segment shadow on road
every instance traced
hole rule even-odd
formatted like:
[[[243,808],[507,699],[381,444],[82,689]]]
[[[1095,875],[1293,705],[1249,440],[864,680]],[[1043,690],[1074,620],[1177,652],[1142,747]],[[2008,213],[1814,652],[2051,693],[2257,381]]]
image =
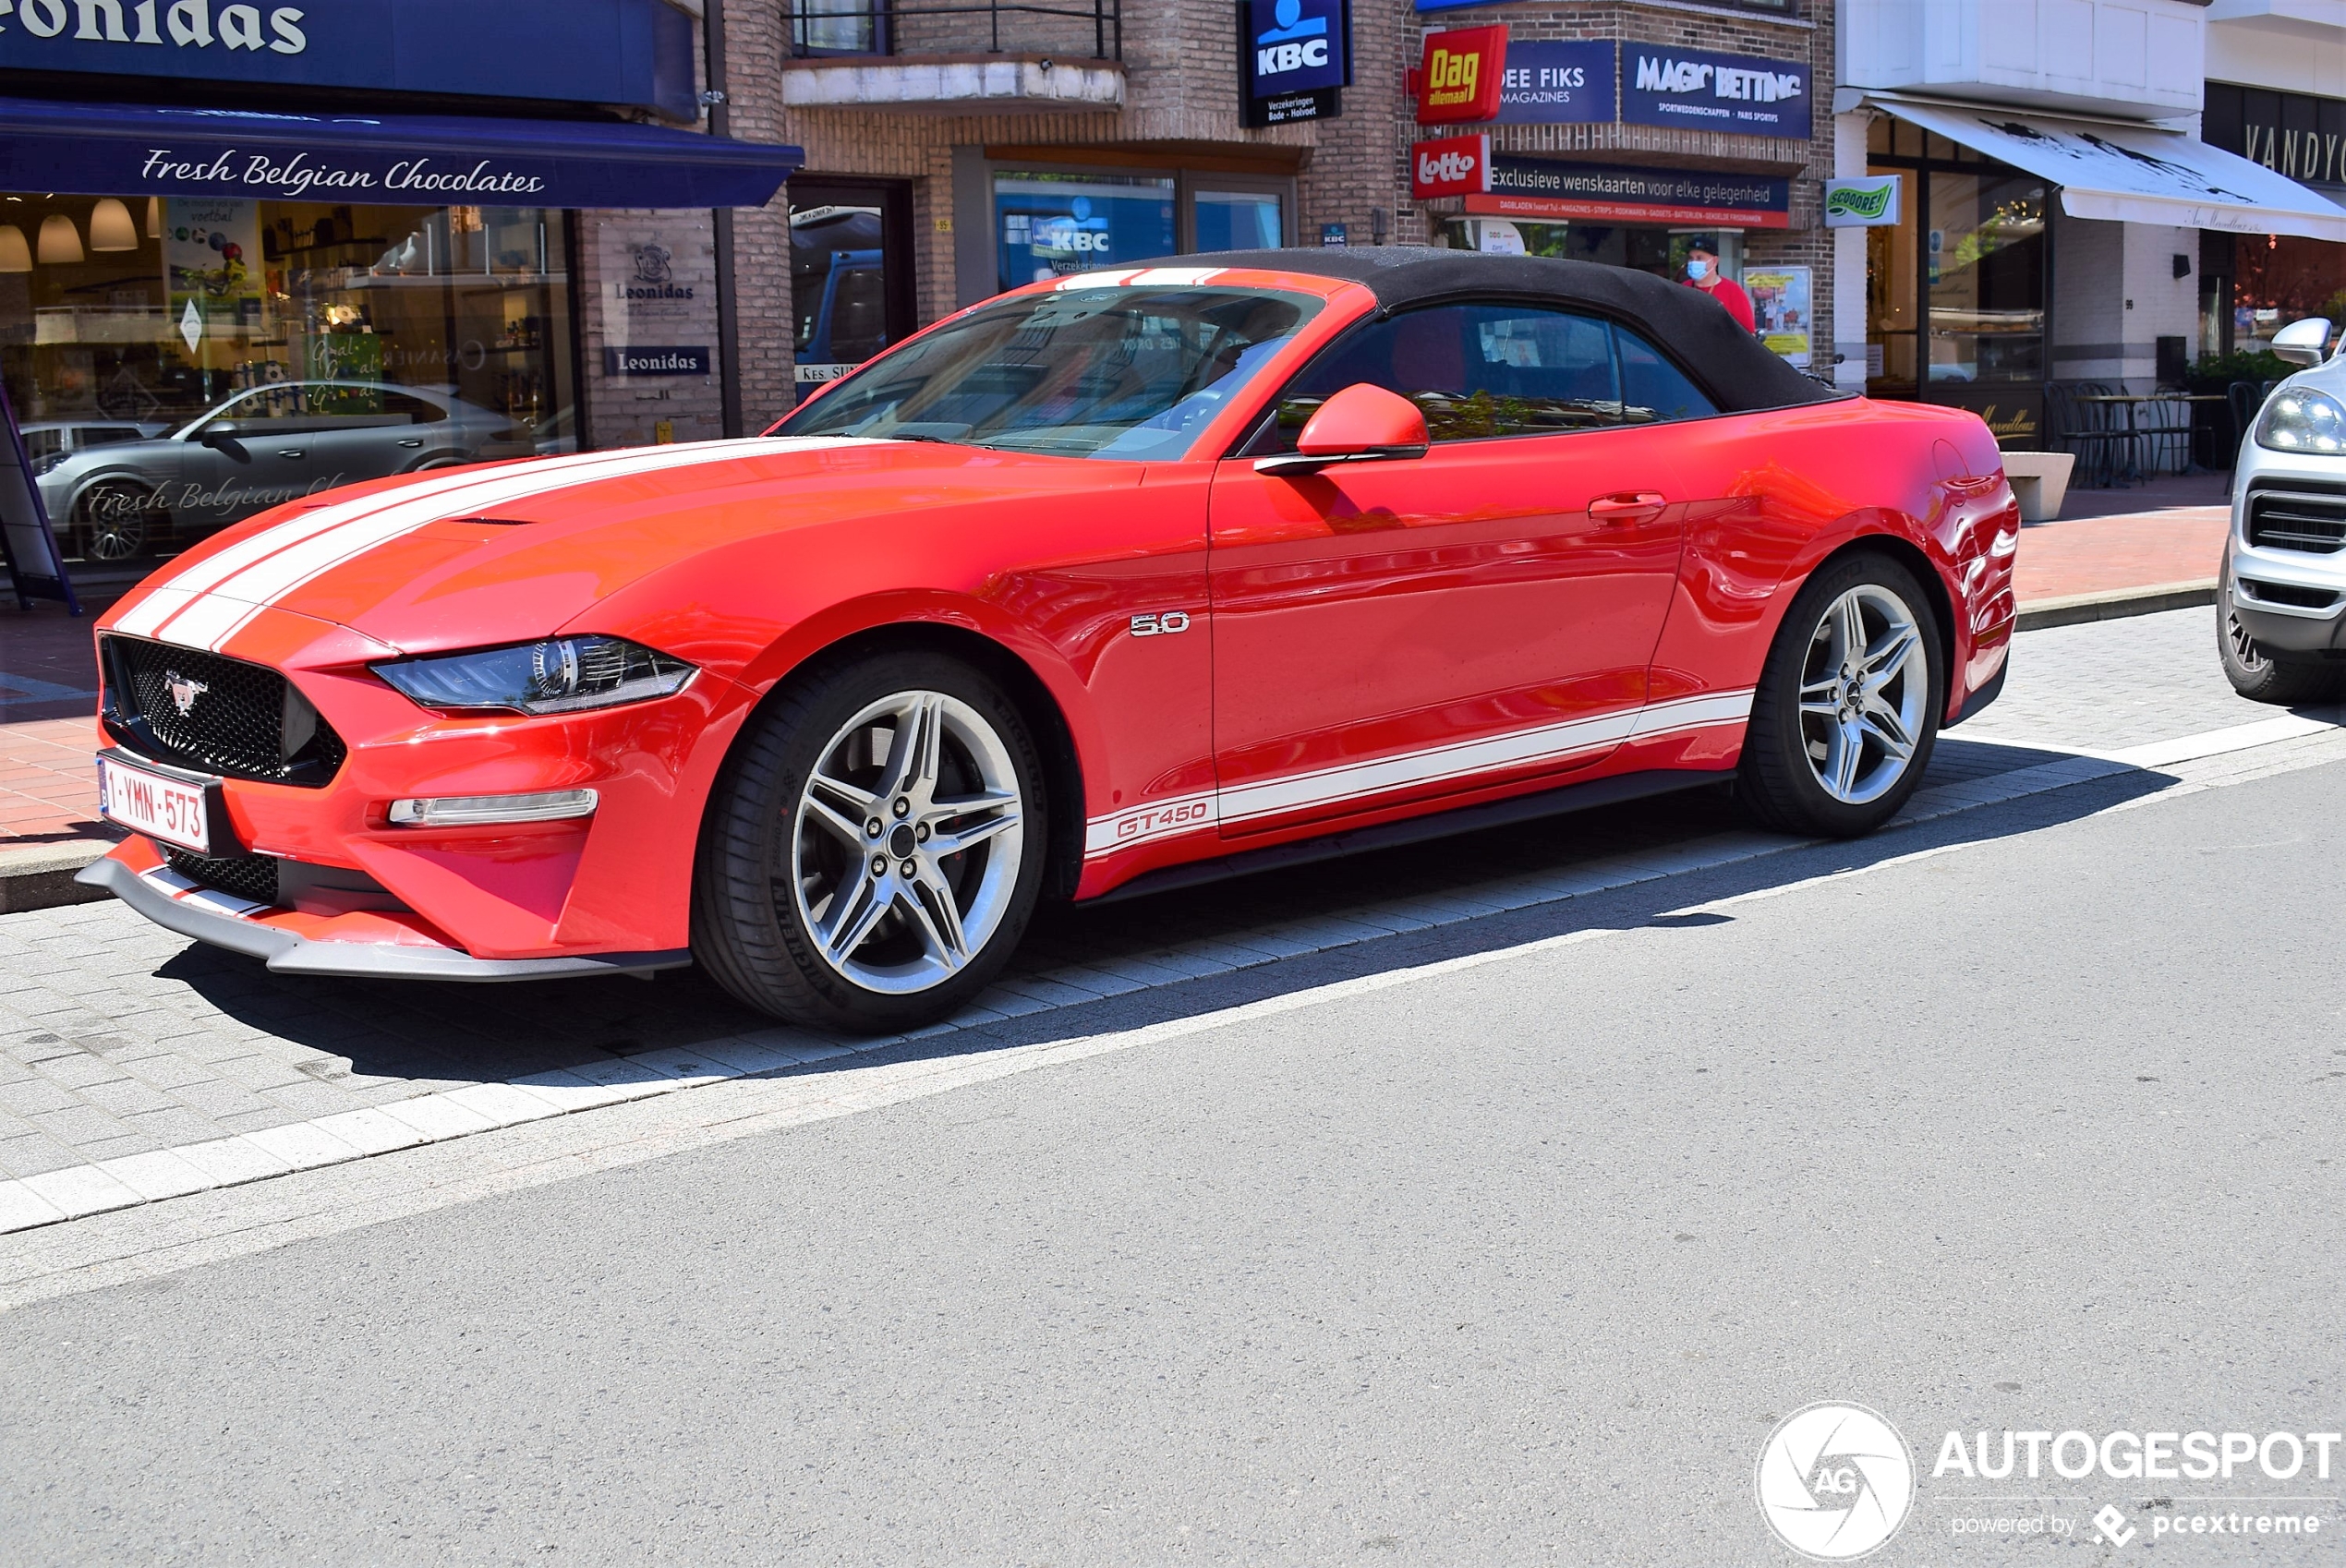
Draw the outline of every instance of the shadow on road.
[[[610,1062],[647,1051],[693,1046],[774,1028],[772,1021],[740,1006],[695,971],[672,971],[648,981],[623,978],[489,986],[282,977],[242,956],[192,944],[159,970],[236,1020],[319,1053],[300,1068],[322,1081],[357,1087],[399,1081],[423,1092]],[[2170,787],[2171,775],[2141,770],[1920,823],[1901,823],[1868,839],[1846,842],[1773,841],[1782,848],[1614,888],[1385,936],[861,1052],[836,1064],[957,1056],[1183,1018],[1328,983],[1584,929],[1717,925],[1728,918],[1688,906],[1869,865],[1940,845],[1993,840],[2047,828]],[[1014,979],[1079,963],[1096,969],[1291,921],[1333,916],[1385,900],[1471,896],[1477,887],[1509,878],[1566,872],[1598,861],[1660,851],[1696,858],[1742,829],[1725,789],[1712,788],[1099,907],[1054,907],[1042,911],[1010,971]],[[1931,786],[1986,778],[2062,759],[2063,754],[1951,738],[1941,741],[1928,781]]]

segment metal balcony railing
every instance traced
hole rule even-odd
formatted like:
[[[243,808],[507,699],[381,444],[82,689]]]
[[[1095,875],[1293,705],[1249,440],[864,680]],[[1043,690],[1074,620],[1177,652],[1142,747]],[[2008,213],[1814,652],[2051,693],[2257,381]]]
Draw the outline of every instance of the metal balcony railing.
[[[799,57],[873,55],[901,56],[1005,53],[1120,61],[1122,53],[1121,0],[786,0],[792,54]]]

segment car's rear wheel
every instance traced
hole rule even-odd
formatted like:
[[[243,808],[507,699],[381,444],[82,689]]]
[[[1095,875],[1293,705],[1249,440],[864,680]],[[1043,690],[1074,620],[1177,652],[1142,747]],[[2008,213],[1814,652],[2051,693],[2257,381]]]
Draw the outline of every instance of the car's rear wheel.
[[[2224,673],[2237,694],[2255,702],[2289,706],[2336,701],[2340,690],[2340,673],[2334,666],[2282,661],[2268,655],[2246,631],[2234,609],[2232,574],[2228,561],[2218,587],[2218,647]]]
[[[133,485],[102,482],[86,491],[76,505],[73,525],[75,549],[86,562],[109,563],[137,559],[148,548],[154,510],[147,494]]]
[[[950,1013],[990,982],[1021,937],[1039,896],[1046,836],[1044,773],[1034,741],[1015,705],[984,674],[954,658],[910,651],[859,659],[801,679],[763,709],[712,802],[695,874],[695,954],[719,983],[748,1005],[796,1021],[868,1031],[913,1027]]]
[[[1929,759],[1946,699],[1940,636],[1932,606],[1909,571],[1889,557],[1867,553],[1846,557],[1820,571],[1804,585],[1779,630],[1756,691],[1737,782],[1739,798],[1757,821],[1781,831],[1845,837],[1868,832],[1893,816],[1917,787]]]

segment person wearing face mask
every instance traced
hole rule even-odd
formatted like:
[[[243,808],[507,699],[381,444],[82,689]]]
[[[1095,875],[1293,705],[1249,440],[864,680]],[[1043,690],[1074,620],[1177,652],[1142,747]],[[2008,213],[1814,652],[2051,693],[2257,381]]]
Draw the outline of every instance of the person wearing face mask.
[[[1703,290],[1725,308],[1748,332],[1756,330],[1755,313],[1748,295],[1739,283],[1722,275],[1715,243],[1707,237],[1695,239],[1689,246],[1684,284]]]

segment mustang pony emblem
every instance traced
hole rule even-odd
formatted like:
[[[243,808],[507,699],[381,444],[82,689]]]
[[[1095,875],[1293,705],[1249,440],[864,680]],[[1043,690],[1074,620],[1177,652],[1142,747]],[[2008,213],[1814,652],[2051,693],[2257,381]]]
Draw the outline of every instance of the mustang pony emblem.
[[[175,708],[182,717],[189,716],[197,699],[210,689],[206,683],[183,677],[175,669],[165,669],[166,687]]]

